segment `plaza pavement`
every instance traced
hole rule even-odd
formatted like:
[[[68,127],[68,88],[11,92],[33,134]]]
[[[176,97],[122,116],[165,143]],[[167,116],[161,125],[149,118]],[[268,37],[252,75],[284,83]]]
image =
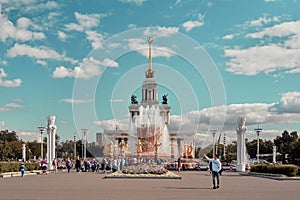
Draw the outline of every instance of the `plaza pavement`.
[[[175,200],[179,199],[186,200],[206,199],[209,200],[213,199],[226,200],[248,200],[260,199],[265,200],[272,199],[288,200],[299,199],[300,180],[276,180],[247,176],[239,176],[238,173],[230,172],[225,172],[221,179],[221,188],[214,190],[211,189],[211,177],[208,172],[180,172],[182,180],[132,179],[102,179],[106,175],[101,174],[72,172],[68,175],[67,172],[60,172],[56,174],[6,178],[0,179],[0,200],[80,200],[91,200],[95,199],[100,200],[116,200],[120,199],[125,200],[149,200],[156,199]]]

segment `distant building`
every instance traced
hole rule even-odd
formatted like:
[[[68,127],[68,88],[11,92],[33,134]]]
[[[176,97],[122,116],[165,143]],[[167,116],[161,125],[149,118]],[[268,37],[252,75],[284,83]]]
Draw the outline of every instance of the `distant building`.
[[[103,146],[104,144],[104,134],[102,133],[96,133],[96,141],[99,146]]]

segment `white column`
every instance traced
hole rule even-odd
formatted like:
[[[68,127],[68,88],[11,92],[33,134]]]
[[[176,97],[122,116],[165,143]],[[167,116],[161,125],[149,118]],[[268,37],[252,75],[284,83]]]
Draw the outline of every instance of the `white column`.
[[[50,131],[48,130],[48,126],[47,128],[47,151],[46,155],[47,163],[49,163],[50,153],[50,144],[49,146],[50,142]]]
[[[239,171],[245,171],[246,157],[246,153],[245,138],[245,134],[247,130],[247,128],[245,125],[246,118],[244,117],[239,117],[238,122],[238,126],[236,130],[237,132],[237,163],[236,170]]]
[[[273,146],[273,163],[276,163],[276,146]]]
[[[26,161],[26,144],[22,144],[22,160]]]
[[[47,155],[48,169],[53,169],[52,162],[55,157],[56,157],[55,148],[55,142],[56,128],[55,121],[56,117],[54,116],[48,116],[47,118],[48,122],[47,129]]]

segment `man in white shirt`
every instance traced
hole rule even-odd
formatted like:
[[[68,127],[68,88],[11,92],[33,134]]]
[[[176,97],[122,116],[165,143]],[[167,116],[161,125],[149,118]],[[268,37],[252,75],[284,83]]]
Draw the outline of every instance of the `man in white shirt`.
[[[213,183],[213,189],[215,189],[219,188],[220,182],[220,172],[222,168],[221,163],[217,154],[216,154],[213,159],[209,158],[205,155],[204,155],[206,159],[210,162],[211,166],[212,166],[210,170],[211,170],[212,177]],[[215,180],[216,178],[217,180],[217,185],[216,187]]]

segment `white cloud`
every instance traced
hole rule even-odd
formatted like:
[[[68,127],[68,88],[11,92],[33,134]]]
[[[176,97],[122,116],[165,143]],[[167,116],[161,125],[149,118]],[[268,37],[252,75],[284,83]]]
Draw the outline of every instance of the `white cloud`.
[[[48,1],[44,3],[37,3],[35,2],[29,6],[26,6],[24,10],[23,8],[23,12],[40,12],[44,10],[47,10],[48,11],[60,8],[60,6],[57,2],[53,1],[49,1],[51,0]]]
[[[235,129],[237,125],[238,117],[242,116],[246,117],[246,126],[251,127],[267,125],[276,125],[280,124],[285,125],[296,123],[298,123],[300,118],[300,92],[288,92],[283,94],[279,102],[270,103],[234,104],[205,108],[201,110],[196,110],[180,115],[171,115],[171,121],[169,131],[172,132],[200,133],[206,133],[213,128],[223,132],[235,134]],[[118,120],[104,120],[95,122],[95,124],[100,126],[104,129],[115,129],[116,123],[123,130],[128,130],[129,118]],[[280,134],[283,130],[264,130],[264,138],[274,138],[274,136]],[[221,125],[225,118],[224,126]],[[202,135],[202,139],[207,136]],[[215,124],[212,124],[212,118]]]
[[[137,25],[135,24],[128,24],[127,27],[129,29],[136,29],[137,27]]]
[[[279,17],[274,16],[273,18],[269,18],[265,16],[263,17],[258,18],[260,19],[250,21],[249,24],[252,26],[262,26],[268,24],[272,22],[279,22]]]
[[[292,74],[300,72],[300,21],[288,21],[290,22],[285,22],[266,28],[261,31],[246,34],[246,38],[257,38],[259,39],[267,37],[262,44],[243,49],[236,47],[233,49],[225,49],[224,53],[225,57],[229,57],[231,59],[225,64],[228,66],[227,71],[231,72],[235,74],[251,75],[255,75],[262,72],[268,74],[279,70],[285,73]],[[281,42],[276,42],[279,36]],[[276,21],[277,19],[276,17],[271,20]],[[260,18],[260,21],[264,21],[264,18]]]
[[[274,110],[281,113],[300,113],[300,92],[286,92],[288,93],[283,93],[281,98],[279,102],[273,106],[272,110]]]
[[[31,141],[38,140],[36,141],[40,142],[40,135],[39,133],[23,130],[16,130],[16,132],[19,138],[20,139],[24,141]]]
[[[7,87],[18,87],[22,84],[22,80],[21,79],[5,80],[4,77],[5,79],[8,75],[5,73],[4,69],[0,68],[0,86]]]
[[[108,15],[102,14],[83,14],[76,12],[74,14],[76,19],[78,23],[79,24],[71,23],[66,25],[67,30],[72,30],[79,31],[81,32],[85,30],[89,30],[94,27],[96,27],[98,26],[100,22],[100,18],[107,16]]]
[[[15,110],[13,109],[23,108],[23,106],[19,104],[15,103],[8,103],[2,107],[0,107],[0,112],[7,112]]]
[[[114,130],[116,129],[116,125],[119,129],[124,130],[129,130],[129,120],[127,119],[114,119],[110,120],[105,120],[95,121],[94,124],[100,127],[105,130]]]
[[[122,99],[111,99],[110,102],[115,103],[121,103],[126,102]]]
[[[74,59],[66,57],[65,56],[60,54],[54,50],[53,50],[48,47],[42,46],[36,47],[32,47],[26,44],[20,44],[16,43],[12,48],[8,50],[7,54],[8,56],[13,58],[19,56],[26,56],[37,59],[45,59],[62,60],[67,61],[72,63],[76,62]]]
[[[144,2],[148,1],[146,0],[119,0],[120,2],[134,4],[138,6],[142,6]]]
[[[66,30],[72,30],[76,31],[81,32],[85,29],[84,28],[82,25],[73,23],[71,23],[64,26],[68,29]]]
[[[7,65],[8,62],[5,60],[0,60],[0,64],[5,65]]]
[[[197,27],[202,27],[204,24],[204,15],[199,14],[198,16],[198,20],[190,20],[183,23],[182,25],[184,28],[186,32],[188,32]]]
[[[224,36],[223,35],[223,39],[229,40],[234,38],[234,35],[233,34],[229,34]]]
[[[76,12],[75,11],[75,16],[80,25],[81,25],[85,28],[90,28],[98,26],[98,25],[100,22],[99,18],[103,15],[99,14],[92,14],[86,15]]]
[[[91,42],[93,48],[102,48],[103,35],[92,30],[91,29],[98,26],[100,23],[100,19],[104,17],[108,16],[108,14],[83,14],[76,12],[74,13],[75,17],[78,23],[79,24],[73,23],[72,23],[65,25],[66,29],[70,31],[72,30],[76,31],[83,32],[85,33],[87,38],[86,39]]]
[[[255,38],[263,38],[264,36],[277,37],[283,37],[292,35],[300,33],[300,21],[291,21],[289,22],[283,22],[283,23],[266,28],[261,31],[247,34],[246,37]]]
[[[221,124],[225,117],[225,122],[222,130],[226,131],[230,130],[234,130],[237,124],[237,118],[240,116],[245,116],[247,120],[247,126],[250,126],[267,124],[276,125],[281,124],[285,125],[299,122],[300,116],[300,92],[289,92],[283,94],[279,102],[272,103],[268,104],[264,103],[242,104],[236,104],[226,105],[215,107],[206,108],[198,111],[192,111],[188,113],[181,115],[171,115],[171,130],[194,130],[207,131],[211,123],[211,119],[213,118],[217,124]]]
[[[0,130],[5,130],[5,122],[4,121],[0,121]]]
[[[12,108],[22,108],[23,106],[19,104],[15,103],[9,103],[5,105],[5,107]]]
[[[154,38],[167,37],[174,34],[178,33],[179,29],[178,27],[158,27],[154,29],[147,28],[144,32],[145,37],[146,36],[150,36],[150,35],[154,37]]]
[[[61,102],[75,104],[84,104],[94,102],[90,99],[63,99],[59,101]]]
[[[102,48],[102,43],[104,38],[102,34],[98,33],[95,31],[86,31],[87,39],[88,40],[91,42],[93,48]]]
[[[3,9],[5,12],[9,12],[13,10],[18,10],[20,14],[21,12],[22,14],[27,13],[33,13],[42,12],[46,10],[48,11],[51,10],[59,8],[60,6],[57,2],[53,1],[50,0],[45,2],[38,0],[21,0],[23,1],[17,0],[0,0],[0,4],[1,3],[5,4],[5,8]]]
[[[132,39],[127,39],[128,45],[129,50],[137,51],[138,52],[142,55],[146,57],[148,57],[148,55],[149,47],[147,42],[145,39],[137,38],[130,38]],[[169,48],[167,47],[163,47],[157,46],[152,44],[152,57],[170,57],[173,55],[173,51]],[[154,39],[154,41],[153,44],[155,41]]]
[[[6,107],[0,107],[0,112],[6,112],[11,111],[11,109]]]
[[[189,20],[191,21],[188,21],[184,23],[183,22],[183,26],[187,32],[188,32],[194,28],[196,27],[200,27],[203,26],[204,23],[203,22],[195,21]]]
[[[37,60],[36,63],[41,65],[46,66],[47,64],[47,62],[42,60]]]
[[[247,49],[226,49],[224,54],[226,57],[230,57],[230,60],[225,64],[230,67],[226,70],[235,74],[241,74],[250,76],[255,75],[261,72],[268,73],[273,72],[279,69],[286,70],[292,70],[296,68],[299,68],[300,64],[300,49],[290,49],[283,47],[279,45],[270,44],[270,45],[261,46],[257,46],[251,47]]]
[[[31,20],[25,17],[22,17],[18,19],[17,22],[17,28],[23,29],[27,29],[31,24],[32,26],[32,24]]]
[[[108,46],[107,47],[111,49],[120,47],[122,44],[120,43],[110,43],[106,45]]]
[[[58,36],[61,40],[65,40],[67,37],[66,33],[62,32],[63,31],[58,31]]]
[[[7,16],[4,15],[0,13],[0,38],[3,42],[10,38],[11,39],[23,41],[38,40],[40,40],[46,38],[45,34],[41,32],[34,32],[30,30],[29,31],[30,26],[34,26],[31,20],[27,18],[23,17],[18,19],[17,22],[17,26],[15,26],[12,22],[8,20]]]
[[[71,77],[87,79],[97,76],[101,74],[104,67],[117,67],[119,66],[117,62],[107,58],[102,61],[97,60],[92,57],[88,57],[90,58],[84,58],[82,63],[81,63],[73,69],[67,68],[63,66],[56,67],[56,68],[53,73],[53,77],[56,78],[60,78]]]
[[[298,68],[297,68],[284,72],[288,74],[293,74],[300,73],[300,67]]]

